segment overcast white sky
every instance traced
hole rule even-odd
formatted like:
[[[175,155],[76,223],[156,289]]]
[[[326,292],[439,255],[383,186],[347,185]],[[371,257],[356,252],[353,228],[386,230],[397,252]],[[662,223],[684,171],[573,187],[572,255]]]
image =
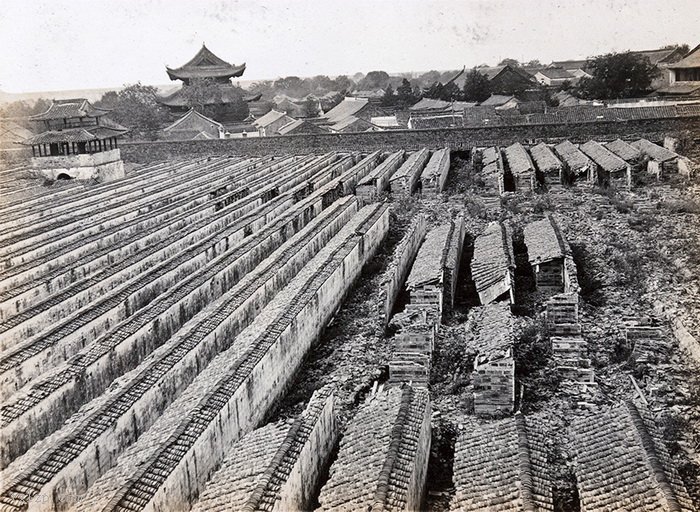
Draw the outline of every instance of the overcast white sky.
[[[688,43],[691,47],[700,43],[700,0],[687,0],[262,0],[0,0],[0,91],[20,92],[109,87],[140,81],[147,84],[168,84],[164,66],[180,67],[198,51],[202,42],[223,59],[236,64],[247,62],[246,80],[292,75],[302,76],[348,74],[380,69],[391,72],[453,69],[485,63],[493,65],[505,57],[546,62],[559,59],[575,58],[628,49],[649,49],[672,43]]]

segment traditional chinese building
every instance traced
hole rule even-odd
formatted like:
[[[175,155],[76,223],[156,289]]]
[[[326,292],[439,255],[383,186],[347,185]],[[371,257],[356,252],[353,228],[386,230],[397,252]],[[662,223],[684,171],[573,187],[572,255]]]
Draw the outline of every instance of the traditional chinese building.
[[[180,67],[174,69],[166,66],[167,74],[172,81],[182,81],[182,87],[169,95],[160,97],[160,102],[175,112],[184,112],[189,110],[191,106],[188,96],[188,87],[197,84],[207,83],[199,93],[204,96],[196,100],[204,106],[217,105],[221,106],[232,105],[245,101],[256,101],[261,96],[253,97],[243,96],[240,89],[232,84],[231,79],[242,76],[246,68],[246,64],[236,65],[228,63],[214,54],[203,44],[198,53],[189,61]],[[224,121],[224,119],[217,119],[217,121]]]
[[[31,162],[33,168],[39,170],[49,179],[96,179],[103,181],[124,176],[124,167],[117,144],[117,139],[129,130],[105,117],[109,111],[94,106],[85,99],[54,100],[46,112],[31,117],[30,120],[39,124],[44,131],[22,141],[22,145],[31,146],[33,155]]]

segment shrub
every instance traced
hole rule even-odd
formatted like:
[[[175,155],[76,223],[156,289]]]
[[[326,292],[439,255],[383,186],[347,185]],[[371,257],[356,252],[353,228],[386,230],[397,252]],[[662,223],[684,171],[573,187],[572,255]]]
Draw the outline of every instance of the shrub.
[[[533,209],[535,213],[542,213],[546,211],[550,211],[554,209],[552,204],[551,197],[547,194],[543,194],[536,197],[535,202],[534,201]]]

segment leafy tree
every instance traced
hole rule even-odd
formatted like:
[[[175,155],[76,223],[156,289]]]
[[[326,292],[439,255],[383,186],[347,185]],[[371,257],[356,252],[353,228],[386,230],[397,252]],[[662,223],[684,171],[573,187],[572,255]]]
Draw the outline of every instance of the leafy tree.
[[[408,79],[404,78],[402,81],[401,85],[397,88],[396,95],[397,104],[402,107],[405,108],[414,104],[418,101],[418,98],[411,83]]]
[[[485,100],[491,95],[491,89],[488,77],[474,68],[465,75],[465,83],[463,89],[463,96],[466,101],[473,101],[480,102]]]
[[[317,117],[319,114],[319,101],[314,97],[307,97],[302,103],[304,117]]]
[[[157,132],[169,119],[168,112],[157,101],[157,89],[152,86],[148,86],[137,83],[125,86],[122,90],[117,93],[117,98],[112,107],[113,110],[109,117],[115,121],[131,129],[134,137],[155,138]],[[114,95],[107,93],[102,97],[107,102],[114,101]]]
[[[384,71],[370,71],[363,79],[359,81],[358,86],[359,90],[368,90],[385,89],[389,85],[390,79],[389,75]]]
[[[115,91],[109,91],[104,93],[100,99],[95,104],[96,106],[107,109],[112,109],[116,108],[119,98],[119,94]]]
[[[520,64],[518,60],[510,58],[506,58],[500,61],[498,65],[499,66],[504,66],[509,65],[513,67],[520,67]]]
[[[273,85],[276,92],[296,98],[300,98],[305,96],[311,92],[308,88],[308,84],[298,77],[294,76],[289,76],[287,77],[281,78],[275,81]]]
[[[420,85],[425,88],[428,88],[440,81],[441,73],[435,70],[431,70],[419,76],[417,80]]]
[[[539,60],[535,59],[533,59],[525,64],[526,67],[538,67],[542,66],[541,62]]]
[[[224,119],[240,121],[246,118],[249,113],[248,105],[244,100],[245,92],[239,87],[233,87],[233,96],[229,92],[232,86],[224,86],[212,79],[201,79],[194,81],[190,81],[189,85],[183,86],[182,94],[188,107],[192,108],[206,116],[218,121]]]
[[[681,51],[683,56],[687,55],[689,53],[690,49],[689,45],[684,43],[685,44],[673,44],[662,47],[662,49],[673,49],[677,48]]]
[[[440,99],[444,87],[442,83],[436,82],[429,87],[425,89],[423,93],[423,97],[434,99]]]
[[[384,91],[384,95],[383,95],[381,104],[384,106],[392,106],[396,105],[397,101],[397,97],[391,85],[388,85]]]
[[[44,98],[39,98],[33,103],[21,100],[8,103],[0,107],[0,118],[14,118],[15,122],[27,128],[33,129],[37,128],[36,124],[27,119],[31,116],[45,112],[49,108],[51,101]]]
[[[449,82],[443,86],[441,90],[439,95],[439,99],[446,101],[454,101],[462,99],[462,92],[457,85],[453,82]]]
[[[342,91],[350,91],[356,85],[350,78],[345,75],[340,75],[333,80],[333,87],[329,90]]]
[[[648,58],[631,52],[613,53],[597,57],[588,61],[586,66],[591,77],[585,77],[580,80],[578,86],[579,95],[588,99],[609,99],[628,98],[642,95],[649,91],[653,79],[658,73],[658,69],[650,62]]]

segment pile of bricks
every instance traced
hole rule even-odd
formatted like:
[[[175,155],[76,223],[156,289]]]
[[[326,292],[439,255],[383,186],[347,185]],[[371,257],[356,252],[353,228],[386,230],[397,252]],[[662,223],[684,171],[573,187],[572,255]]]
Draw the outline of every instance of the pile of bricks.
[[[577,384],[581,387],[594,385],[594,370],[590,368],[591,362],[587,355],[587,343],[581,334],[581,327],[578,321],[578,293],[563,293],[551,297],[546,305],[546,315],[551,337],[552,347],[557,366],[564,379]]]

